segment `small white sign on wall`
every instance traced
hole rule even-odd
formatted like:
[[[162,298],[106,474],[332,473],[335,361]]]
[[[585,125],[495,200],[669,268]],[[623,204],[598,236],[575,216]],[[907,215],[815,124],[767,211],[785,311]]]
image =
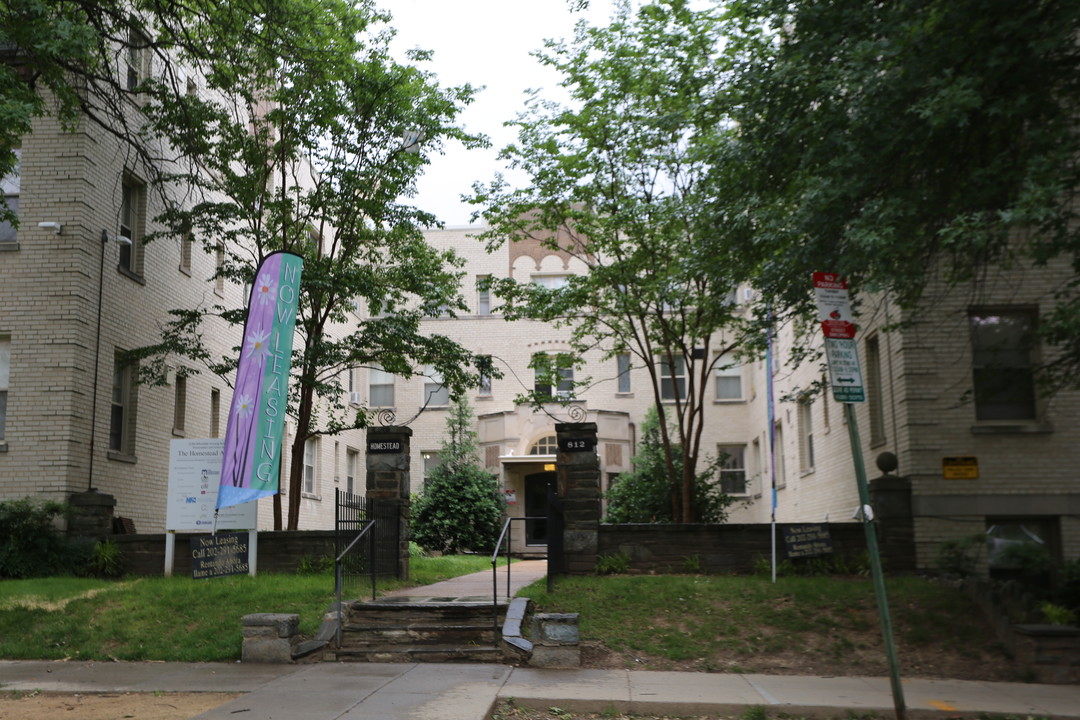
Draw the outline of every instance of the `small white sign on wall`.
[[[214,514],[218,492],[224,439],[173,439],[170,444],[170,454],[166,525],[166,530],[188,532],[210,532],[214,527]],[[255,529],[257,525],[257,502],[249,502],[220,509],[217,524],[217,530]]]

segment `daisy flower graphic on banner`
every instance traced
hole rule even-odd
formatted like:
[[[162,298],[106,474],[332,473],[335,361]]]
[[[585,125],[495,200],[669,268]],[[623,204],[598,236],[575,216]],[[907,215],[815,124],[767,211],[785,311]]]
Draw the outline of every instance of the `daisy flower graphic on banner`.
[[[238,418],[243,418],[251,415],[254,409],[252,396],[246,394],[242,394],[237,398],[235,411]]]
[[[259,275],[253,292],[254,300],[261,304],[273,304],[276,293],[276,281],[272,275],[268,273],[264,273]]]
[[[247,356],[254,360],[258,360],[266,354],[268,350],[268,341],[271,331],[267,329],[254,329],[248,337],[245,352]]]

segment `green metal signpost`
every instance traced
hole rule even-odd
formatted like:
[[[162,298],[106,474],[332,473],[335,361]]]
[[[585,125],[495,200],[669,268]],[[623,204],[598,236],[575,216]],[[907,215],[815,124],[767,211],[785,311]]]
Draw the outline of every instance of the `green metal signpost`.
[[[824,333],[831,388],[835,400],[843,404],[853,458],[860,504],[859,512],[866,536],[873,581],[889,669],[895,711],[897,720],[906,720],[906,710],[879,551],[856,416],[853,403],[866,401],[855,339],[855,328],[848,299],[846,282],[834,274],[814,273],[813,280],[821,325]]]

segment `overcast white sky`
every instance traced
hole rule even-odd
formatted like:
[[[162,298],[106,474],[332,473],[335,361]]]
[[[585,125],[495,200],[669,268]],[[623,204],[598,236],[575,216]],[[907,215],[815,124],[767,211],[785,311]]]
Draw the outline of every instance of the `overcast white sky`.
[[[467,82],[486,88],[478,94],[476,101],[461,114],[461,123],[470,131],[483,133],[492,138],[492,149],[467,151],[454,144],[448,144],[445,155],[434,157],[419,185],[419,194],[412,203],[438,216],[448,226],[468,224],[472,207],[460,202],[460,195],[470,193],[473,181],[489,182],[502,167],[496,159],[498,150],[516,139],[513,129],[501,126],[523,110],[526,88],[543,88],[545,97],[555,98],[559,77],[528,54],[542,47],[545,38],[571,38],[578,13],[571,13],[565,0],[395,0],[384,4],[394,16],[393,26],[399,31],[395,42],[400,52],[416,46],[434,51],[434,61],[427,66],[438,75],[442,85],[459,85]],[[593,0],[585,17],[593,24],[605,24],[611,13],[610,0]]]

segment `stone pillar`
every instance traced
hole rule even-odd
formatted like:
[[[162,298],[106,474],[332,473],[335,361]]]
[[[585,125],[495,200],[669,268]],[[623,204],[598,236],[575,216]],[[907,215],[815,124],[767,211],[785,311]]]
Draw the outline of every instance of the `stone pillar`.
[[[597,423],[564,423],[555,426],[558,442],[557,466],[558,480],[558,493],[564,516],[563,546],[565,554],[565,573],[572,575],[589,575],[595,573],[601,512],[600,471],[597,450]]]
[[[409,427],[370,427],[367,432],[366,475],[366,496],[369,502],[390,502],[398,508],[398,537],[397,578],[409,579],[409,556],[408,547],[410,514],[410,443],[412,431]]]
[[[68,522],[67,533],[74,537],[101,538],[112,534],[113,514],[116,501],[114,496],[94,489],[90,489],[84,492],[71,494],[68,502],[74,510]]]
[[[884,474],[869,481],[870,497],[877,529],[881,557],[888,572],[915,572],[916,564],[910,478],[888,475],[897,468],[895,456],[890,453],[881,453],[877,459],[877,466]]]

